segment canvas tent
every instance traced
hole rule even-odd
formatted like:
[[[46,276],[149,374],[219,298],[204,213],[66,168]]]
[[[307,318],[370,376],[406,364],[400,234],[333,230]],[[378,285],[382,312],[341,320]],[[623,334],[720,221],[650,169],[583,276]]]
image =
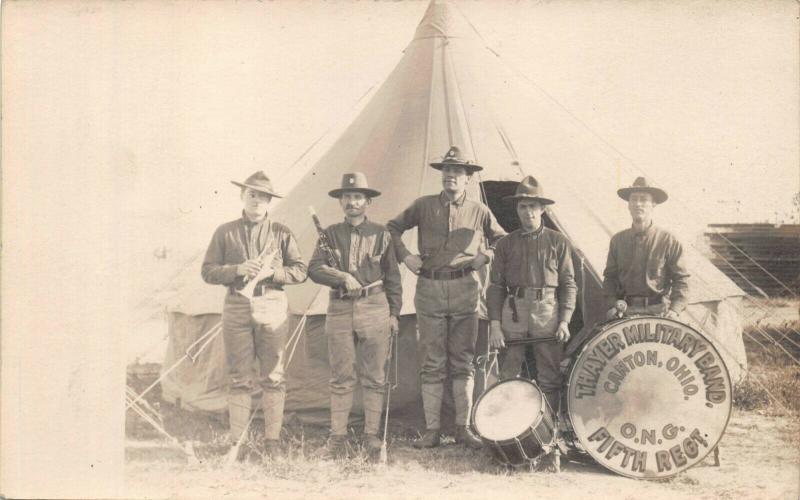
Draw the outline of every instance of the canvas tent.
[[[508,229],[515,225],[515,216],[499,201],[527,173],[536,176],[556,203],[548,213],[548,224],[565,234],[574,246],[573,255],[580,292],[578,308],[571,327],[577,333],[567,349],[572,354],[605,313],[600,287],[610,236],[631,224],[625,205],[615,191],[641,173],[575,122],[575,118],[504,63],[486,44],[454,4],[432,0],[402,58],[372,99],[327,152],[322,155],[270,215],[293,229],[305,259],[311,255],[318,236],[305,208],[312,202],[325,225],[341,219],[340,207],[326,192],[338,185],[343,172],[365,171],[372,185],[384,193],[370,208],[369,217],[382,223],[395,216],[419,196],[441,191],[440,174],[428,166],[454,145],[485,167],[470,183],[468,197],[486,202]],[[164,368],[176,366],[163,381],[163,396],[188,408],[216,411],[225,409],[222,335],[205,336],[219,323],[225,288],[204,284],[200,278],[201,252],[172,285],[176,292],[167,302],[170,337]],[[323,330],[328,293],[311,281],[287,288],[291,310],[290,333],[299,328],[301,334],[288,373],[287,412],[327,418],[329,368]],[[707,333],[721,351],[734,381],[739,379],[746,362],[737,308],[742,292],[691,245],[686,245],[691,277],[691,304],[682,319]],[[399,387],[392,400],[396,411],[406,410],[418,420],[419,396],[417,338],[414,304],[415,276],[403,267],[404,302],[401,321]],[[668,203],[656,209],[658,223],[682,235],[676,222],[689,219],[681,203]],[[412,230],[403,236],[409,248],[416,248],[416,234]],[[189,361],[178,363],[187,351],[196,352]]]

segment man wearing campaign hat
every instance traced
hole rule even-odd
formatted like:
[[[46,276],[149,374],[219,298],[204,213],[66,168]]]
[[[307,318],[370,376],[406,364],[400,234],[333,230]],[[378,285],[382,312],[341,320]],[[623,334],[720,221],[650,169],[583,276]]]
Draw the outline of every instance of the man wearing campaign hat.
[[[347,425],[353,401],[353,393],[358,378],[363,389],[364,429],[364,445],[372,455],[380,450],[381,444],[378,434],[385,389],[385,368],[391,337],[398,333],[398,319],[402,304],[401,278],[390,234],[384,226],[367,219],[366,212],[373,199],[379,196],[380,192],[369,187],[364,173],[356,172],[343,175],[341,187],[328,192],[330,196],[338,199],[346,219],[324,230],[327,247],[318,244],[309,265],[309,276],[314,282],[331,287],[325,327],[331,371],[331,428],[330,447],[333,454],[340,457],[347,454]],[[325,250],[333,251],[336,258],[331,260]]]
[[[227,369],[231,378],[228,398],[231,438],[235,441],[246,431],[251,418],[252,395],[256,383],[261,387],[265,432],[265,448],[268,455],[278,452],[285,397],[284,362],[283,358],[286,339],[287,300],[283,290],[284,286],[303,282],[306,278],[306,266],[302,259],[294,236],[287,227],[268,218],[268,206],[274,197],[281,198],[274,190],[270,180],[263,171],[258,171],[242,182],[230,181],[241,189],[240,197],[244,206],[241,217],[218,227],[213,236],[203,261],[201,273],[206,283],[226,286],[227,290],[222,315],[222,332],[225,344]],[[244,286],[252,280],[257,280],[251,297],[243,295]],[[256,359],[260,370],[257,380],[254,371]]]
[[[473,361],[478,331],[478,313],[481,283],[476,271],[491,262],[494,243],[505,234],[488,207],[482,203],[466,199],[466,187],[475,172],[483,168],[463,158],[459,148],[454,146],[449,149],[442,161],[429,164],[441,172],[443,191],[436,195],[422,196],[386,225],[392,235],[397,257],[413,272],[418,275],[415,302],[420,340],[425,355],[421,371],[422,394],[427,433],[413,445],[418,448],[436,447],[440,442],[440,414],[446,374],[451,376],[456,422],[456,442],[475,448],[481,447],[481,442],[470,430],[469,423],[474,385],[474,370]],[[419,254],[411,253],[402,241],[402,233],[417,226]]]
[[[609,319],[623,314],[660,314],[676,320],[688,304],[689,273],[686,267],[682,244],[671,234],[653,224],[652,215],[655,206],[666,201],[668,196],[665,191],[653,186],[643,177],[638,177],[631,186],[617,190],[619,197],[627,201],[632,220],[632,226],[614,235],[611,240],[604,276],[603,288],[609,309],[607,315]]]
[[[577,292],[571,255],[571,247],[566,237],[554,230],[544,227],[542,217],[546,206],[553,204],[554,200],[544,197],[543,188],[534,177],[528,176],[521,181],[514,195],[505,198],[506,202],[514,203],[522,226],[497,242],[490,277],[491,283],[487,293],[487,303],[490,322],[490,346],[497,349],[505,347],[505,340],[532,338],[554,338],[534,345],[537,380],[551,408],[558,412],[562,379],[559,367],[563,356],[563,345],[570,337],[568,325],[575,309]],[[507,348],[499,370],[502,379],[518,376],[524,359],[525,345],[515,345]]]

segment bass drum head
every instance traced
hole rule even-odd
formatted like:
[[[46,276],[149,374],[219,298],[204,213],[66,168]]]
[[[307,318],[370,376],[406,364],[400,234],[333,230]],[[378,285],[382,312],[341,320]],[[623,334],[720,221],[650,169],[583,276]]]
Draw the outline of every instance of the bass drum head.
[[[542,410],[542,393],[533,382],[522,379],[510,379],[498,383],[487,390],[476,403],[473,415],[473,428],[482,438],[492,441],[502,441],[519,437],[527,430],[535,425],[540,418]]]
[[[660,317],[640,316],[623,319],[607,324],[586,344],[571,370],[568,388],[568,412],[575,433],[584,449],[601,465],[621,475],[636,478],[653,479],[670,477],[699,463],[717,444],[725,431],[731,410],[731,382],[724,362],[712,343],[704,336],[686,324]]]

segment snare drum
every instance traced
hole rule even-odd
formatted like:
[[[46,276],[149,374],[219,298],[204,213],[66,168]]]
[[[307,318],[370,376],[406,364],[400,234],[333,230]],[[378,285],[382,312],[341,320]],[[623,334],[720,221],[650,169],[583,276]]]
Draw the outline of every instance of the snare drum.
[[[547,451],[553,443],[555,434],[554,413],[547,403],[543,393],[533,381],[517,378],[499,382],[483,393],[477,401],[472,412],[472,427],[499,462],[513,466],[527,465]]]

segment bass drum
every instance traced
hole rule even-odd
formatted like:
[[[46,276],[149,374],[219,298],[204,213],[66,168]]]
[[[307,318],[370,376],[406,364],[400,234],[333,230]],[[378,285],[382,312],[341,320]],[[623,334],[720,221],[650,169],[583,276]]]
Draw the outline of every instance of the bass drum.
[[[514,466],[528,465],[549,449],[553,445],[555,433],[554,416],[542,392],[533,381],[517,378],[502,381],[492,386],[477,400],[472,413],[472,427],[489,449],[495,459],[504,464]]]
[[[699,463],[716,447],[726,428],[731,412],[732,395],[730,378],[722,358],[711,342],[698,331],[681,322],[655,316],[634,316],[601,325],[596,333],[584,346],[571,368],[568,384],[568,415],[575,434],[581,445],[596,461],[613,472],[632,478],[657,479],[670,477]]]

